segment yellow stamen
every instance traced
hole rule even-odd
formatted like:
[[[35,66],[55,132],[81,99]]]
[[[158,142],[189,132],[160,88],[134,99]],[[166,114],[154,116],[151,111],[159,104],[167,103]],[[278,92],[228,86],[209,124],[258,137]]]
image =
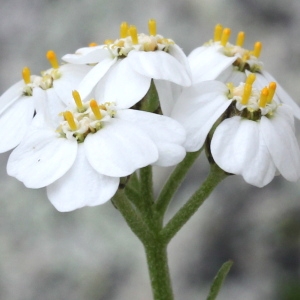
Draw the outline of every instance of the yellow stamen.
[[[277,86],[275,82],[270,82],[269,87],[269,92],[267,100],[268,104],[269,103],[271,102],[274,96],[275,92]]]
[[[56,69],[59,68],[59,63],[58,63],[56,55],[54,51],[50,50],[49,50],[46,55],[46,56],[50,63],[52,67],[52,68]]]
[[[247,78],[246,81],[246,83],[252,85],[256,78],[256,75],[254,73],[250,73]]]
[[[72,93],[72,97],[73,95],[74,100],[79,111],[85,110],[84,109],[80,95],[77,90],[73,90]]]
[[[214,32],[214,41],[216,42],[220,41],[222,36],[223,28],[221,24],[217,24],[215,27]]]
[[[267,102],[269,91],[268,87],[264,87],[261,91],[259,103],[259,106],[263,108],[265,107]]]
[[[94,47],[98,45],[97,43],[93,42],[92,41],[89,45],[89,47]]]
[[[247,83],[245,83],[244,88],[244,92],[242,97],[241,104],[245,105],[247,104],[251,94],[252,90],[252,85]]]
[[[77,130],[77,126],[75,122],[73,114],[69,111],[65,111],[63,114],[64,118],[68,123],[69,126],[72,131],[73,131]]]
[[[245,37],[245,32],[242,32],[242,31],[238,33],[236,41],[236,45],[242,47],[244,43]]]
[[[128,23],[126,22],[122,22],[120,26],[120,38],[126,38],[128,35]]]
[[[31,82],[30,77],[30,69],[28,67],[24,67],[22,71],[22,76],[25,84],[29,84]]]
[[[138,39],[137,30],[136,26],[131,25],[129,28],[129,30],[128,30],[130,35],[132,39],[132,43],[135,45],[138,44]]]
[[[96,99],[95,101],[94,99],[90,101],[90,106],[97,120],[101,120],[102,119],[102,115],[99,108],[98,103],[97,104]]]
[[[260,55],[262,48],[262,43],[260,42],[256,42],[254,45],[253,55],[258,58]]]
[[[157,33],[156,28],[156,21],[154,19],[150,19],[148,22],[149,35],[150,34],[152,36],[156,36]]]
[[[221,40],[221,44],[222,46],[226,46],[226,45],[229,40],[231,32],[230,28],[224,28],[222,34]]]

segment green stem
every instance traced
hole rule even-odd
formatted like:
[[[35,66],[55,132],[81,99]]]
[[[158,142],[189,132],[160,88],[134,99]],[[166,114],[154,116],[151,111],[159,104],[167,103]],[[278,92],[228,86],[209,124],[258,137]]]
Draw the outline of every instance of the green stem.
[[[123,189],[119,189],[116,193],[112,199],[112,201],[117,208],[123,216],[127,223],[131,229],[135,234],[142,242],[143,243],[148,243],[146,242],[153,238],[151,230],[150,231],[148,227],[145,223],[143,219],[140,215],[134,208],[126,196]]]
[[[151,282],[153,297],[154,300],[174,300],[172,289],[169,270],[167,256],[167,249],[166,245],[160,242],[160,240],[154,240],[150,243],[147,243],[145,246],[146,255],[147,259],[149,274]]]
[[[164,186],[156,202],[156,211],[158,211],[162,217],[162,219],[172,198],[180,186],[186,175],[189,170],[202,151],[202,147],[199,151],[195,152],[187,153],[185,158],[184,159],[181,163],[179,163],[170,176],[168,180]]]
[[[152,172],[152,168],[151,166],[147,166],[140,169],[140,193],[144,203],[145,203],[146,206],[150,204],[152,205],[154,200],[153,195],[153,191]]]
[[[161,232],[163,241],[167,243],[171,240],[174,236],[191,217],[199,208],[218,184],[227,176],[225,172],[219,168],[216,164],[211,165],[211,169],[209,174],[202,186],[197,190],[180,210],[172,218]]]

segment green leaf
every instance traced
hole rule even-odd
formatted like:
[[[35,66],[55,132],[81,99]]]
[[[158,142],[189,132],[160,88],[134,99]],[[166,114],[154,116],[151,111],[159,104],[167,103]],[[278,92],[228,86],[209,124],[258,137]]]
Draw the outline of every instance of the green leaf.
[[[222,265],[214,279],[214,280],[211,286],[209,294],[207,298],[207,300],[215,300],[227,275],[233,263],[233,261],[229,260]]]

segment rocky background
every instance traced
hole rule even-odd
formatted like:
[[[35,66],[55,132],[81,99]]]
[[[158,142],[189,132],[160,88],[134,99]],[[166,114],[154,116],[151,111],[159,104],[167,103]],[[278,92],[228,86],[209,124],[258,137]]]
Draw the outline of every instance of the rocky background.
[[[2,1],[0,8],[0,94],[20,79],[23,66],[29,66],[34,74],[50,67],[44,56],[47,50],[54,49],[59,57],[93,41],[100,43],[106,39],[118,37],[120,22],[125,21],[137,25],[140,32],[147,32],[147,19],[156,18],[159,33],[176,41],[187,53],[211,38],[216,22],[232,28],[233,42],[238,31],[246,31],[246,48],[251,48],[256,40],[263,41],[262,59],[268,71],[275,76],[300,105],[300,41],[299,37],[300,19],[300,0],[294,0],[167,0],[163,1],[103,0],[12,0]],[[46,198],[45,190],[29,190],[16,180],[7,176],[5,166],[9,153],[0,155],[0,299],[11,300],[51,300],[55,299],[74,300],[125,300],[129,299],[148,300],[152,299],[144,253],[141,244],[129,229],[116,209],[109,203],[98,207],[81,209],[71,213],[58,213]],[[176,298],[180,300],[206,299],[210,283],[221,264],[229,259],[234,260],[234,265],[218,299],[233,300],[295,300],[300,298],[300,192],[299,183],[290,183],[279,177],[262,190],[246,184],[241,177],[233,176],[223,182],[198,212],[174,239],[169,246],[171,272]],[[170,209],[170,215],[182,204],[184,200],[206,176],[208,167],[203,157],[193,169]],[[164,175],[161,170],[157,170],[158,182]]]

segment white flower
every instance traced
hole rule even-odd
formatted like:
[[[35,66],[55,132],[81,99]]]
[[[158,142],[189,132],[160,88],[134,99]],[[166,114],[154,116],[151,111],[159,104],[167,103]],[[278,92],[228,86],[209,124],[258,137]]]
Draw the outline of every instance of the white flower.
[[[94,87],[102,93],[104,98],[116,102],[123,107],[131,107],[143,98],[149,89],[152,80],[153,78],[158,93],[160,97],[162,110],[167,115],[171,109],[169,99],[164,100],[163,96],[172,94],[170,83],[182,86],[189,86],[191,82],[189,65],[186,57],[182,50],[171,40],[156,34],[155,21],[149,20],[150,35],[138,34],[134,26],[129,26],[125,23],[121,23],[121,38],[114,41],[109,41],[104,45],[78,49],[75,54],[68,54],[63,57],[63,60],[75,64],[96,64],[93,68],[82,81],[78,89],[84,100]]]
[[[278,170],[287,180],[296,181],[300,175],[300,152],[294,132],[294,120],[292,110],[288,105],[280,103],[276,94],[276,83],[272,82],[261,90],[254,86],[255,76],[252,72],[245,82],[236,87],[231,84],[226,85],[217,81],[211,81],[201,82],[184,90],[177,102],[171,116],[182,124],[188,134],[184,145],[187,151],[196,151],[201,148],[211,130],[212,140],[207,142],[210,147],[212,156],[216,163],[224,170],[229,173],[242,175],[247,182],[256,186],[261,187],[269,183],[273,178]]]
[[[87,73],[90,67],[86,66],[73,65],[67,64],[59,66],[53,51],[48,51],[47,56],[53,67],[43,72],[41,76],[31,75],[29,68],[25,67],[22,72],[23,80],[15,84],[0,96],[0,134],[1,136],[0,153],[8,151],[18,145],[24,136],[33,118],[35,113],[39,108],[46,105],[53,118],[60,112],[65,106],[70,103],[71,95],[71,91],[74,90],[82,79]]]
[[[162,166],[170,166],[179,162],[185,157],[185,150],[182,146],[186,134],[180,124],[168,117],[136,110],[120,109],[112,103],[98,103],[94,100],[82,103],[78,93],[73,93],[77,106],[72,106],[61,115],[61,121],[54,127],[46,122],[40,111],[35,118],[24,139],[10,155],[7,167],[8,174],[17,178],[30,188],[39,188],[47,186],[48,198],[59,211],[70,211],[85,206],[92,206],[101,204],[109,200],[114,194],[118,188],[120,177],[128,176],[138,169],[151,164],[156,164]]]
[[[241,175],[248,183],[261,187],[269,183],[273,178],[278,170],[287,180],[296,181],[300,175],[300,152],[294,132],[294,122],[292,110],[288,105],[280,103],[276,94],[276,83],[272,82],[260,91],[254,85],[255,75],[251,73],[245,82],[236,87],[230,84],[226,85],[220,82],[214,81],[201,82],[185,90],[177,102],[171,115],[183,125],[187,132],[187,138],[185,144],[187,151],[196,151],[201,148],[205,141],[209,132],[211,140],[206,141],[214,160],[225,172]]]
[[[214,39],[200,47],[192,51],[188,57],[191,67],[193,83],[197,83],[206,80],[218,80],[226,83],[231,82],[235,85],[245,81],[247,76],[250,72],[255,73],[257,77],[255,85],[259,88],[262,88],[272,81],[276,81],[274,77],[267,72],[263,67],[263,63],[259,59],[262,46],[262,42],[255,42],[253,50],[248,50],[242,47],[244,42],[245,32],[239,32],[236,43],[235,45],[228,42],[230,35],[230,28],[223,29],[219,23],[215,28]],[[278,83],[277,85],[277,95],[280,102],[286,103],[292,107],[294,115],[300,120],[300,108],[295,102]]]
[[[298,144],[294,133],[293,116],[291,109],[286,105],[279,106],[271,117],[262,116],[260,120],[254,121],[237,116],[225,120],[219,125],[214,133],[211,145],[211,150],[214,160],[221,168],[227,172],[243,176],[244,180],[249,183],[258,187],[262,187],[268,184],[276,175],[277,171],[289,181],[298,181],[300,174],[300,153]]]
[[[27,79],[18,82],[12,86],[5,92],[4,92],[0,98],[0,132],[1,138],[0,149],[0,153],[8,151],[18,145],[24,136],[34,115],[35,107],[35,103],[33,95],[33,90],[36,86],[36,82],[40,78],[36,76],[30,76],[28,68],[24,68],[23,75]]]

